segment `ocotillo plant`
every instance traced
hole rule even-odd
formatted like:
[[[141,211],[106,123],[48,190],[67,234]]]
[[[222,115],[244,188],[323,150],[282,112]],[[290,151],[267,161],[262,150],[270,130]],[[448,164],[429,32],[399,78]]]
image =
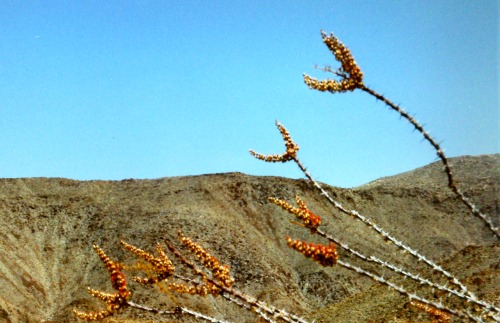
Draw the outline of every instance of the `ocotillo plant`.
[[[369,218],[354,210],[347,209],[340,203],[332,198],[311,175],[297,157],[298,147],[284,126],[277,122],[276,124],[283,137],[286,148],[285,153],[272,155],[264,155],[250,150],[251,154],[258,159],[268,162],[295,162],[304,174],[314,185],[325,199],[336,209],[362,222],[379,235],[386,241],[390,241],[403,250],[429,266],[433,270],[442,274],[454,288],[435,283],[403,268],[372,256],[365,255],[309,223],[312,213],[305,207],[305,203],[296,197],[298,208],[293,207],[285,201],[271,197],[270,201],[276,204],[304,221],[304,226],[309,228],[313,234],[317,233],[356,257],[366,262],[375,263],[422,284],[460,298],[480,308],[480,314],[473,314],[470,308],[451,308],[440,302],[435,302],[421,297],[402,286],[396,285],[386,279],[360,267],[352,265],[337,259],[336,263],[371,278],[376,281],[385,284],[412,299],[414,306],[435,314],[433,311],[445,311],[454,315],[480,322],[487,317],[496,321],[500,321],[500,308],[479,299],[461,282],[452,274],[427,257],[418,252],[380,227]],[[328,35],[322,31],[323,41],[341,65],[336,71],[328,67],[322,69],[337,76],[339,80],[329,79],[320,81],[305,74],[303,79],[309,88],[324,92],[339,93],[360,89],[382,101],[411,123],[435,149],[438,156],[444,165],[444,169],[448,179],[448,186],[456,195],[470,210],[472,214],[478,216],[487,226],[496,238],[500,237],[499,228],[495,226],[491,218],[479,210],[463,193],[458,187],[451,170],[448,160],[440,146],[414,118],[400,107],[388,99],[364,85],[362,72],[349,49],[332,34]],[[311,252],[303,247],[305,244],[291,243],[288,237],[289,246],[310,257]],[[315,223],[320,223],[319,219],[314,215]]]
[[[425,277],[413,268],[404,267],[401,262],[396,262],[366,253],[354,246],[350,246],[324,227],[321,216],[312,212],[299,196],[295,196],[296,207],[284,199],[269,196],[269,201],[296,217],[299,225],[308,229],[312,234],[325,238],[326,244],[311,243],[286,237],[288,246],[324,267],[341,266],[382,284],[408,297],[410,305],[426,313],[437,322],[449,322],[452,317],[477,322],[491,321],[500,322],[500,308],[493,303],[480,299],[462,282],[454,274],[380,226],[368,217],[355,210],[345,207],[331,196],[311,175],[298,158],[299,145],[293,141],[290,134],[282,124],[275,122],[287,148],[282,154],[267,155],[249,151],[253,156],[266,162],[294,162],[333,208],[364,224],[380,238],[381,243],[389,242],[414,258],[414,263],[424,263],[431,271],[440,275],[440,279]],[[143,250],[122,241],[123,247],[148,264],[140,268],[146,273],[146,277],[133,277],[132,280],[141,285],[150,285],[168,282],[166,288],[175,292],[201,296],[221,297],[247,310],[254,312],[267,322],[307,322],[302,318],[267,304],[236,289],[229,267],[220,263],[218,259],[199,244],[179,232],[179,240],[186,252],[182,252],[172,241],[163,241],[170,252],[180,265],[175,266],[161,245],[157,245],[156,255]],[[312,89],[334,93],[361,90],[379,99],[411,123],[435,149],[444,166],[448,181],[448,186],[462,203],[487,226],[495,237],[499,237],[498,229],[490,217],[479,210],[459,189],[451,170],[448,160],[440,146],[418,122],[401,108],[383,96],[365,86],[363,82],[363,74],[348,48],[335,37],[322,32],[323,41],[341,65],[340,69],[322,68],[337,76],[339,80],[318,80],[304,74],[304,81]],[[78,318],[89,321],[100,320],[113,315],[127,308],[131,308],[169,317],[188,316],[212,322],[224,322],[188,308],[179,306],[169,309],[152,308],[132,301],[133,292],[128,288],[124,265],[110,259],[99,246],[93,247],[109,272],[114,293],[106,293],[89,288],[89,293],[106,304],[104,309],[90,312],[73,311]],[[438,300],[429,297],[412,283],[400,284],[379,274],[377,269],[387,270],[415,282],[417,286],[439,291],[446,295]],[[197,265],[186,254],[192,254],[201,266]]]

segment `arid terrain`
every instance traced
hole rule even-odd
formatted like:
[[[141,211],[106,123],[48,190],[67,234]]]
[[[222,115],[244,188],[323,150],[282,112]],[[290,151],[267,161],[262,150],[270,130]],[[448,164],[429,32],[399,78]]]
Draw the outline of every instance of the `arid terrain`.
[[[367,278],[340,267],[323,268],[286,246],[285,236],[321,242],[306,229],[295,224],[291,216],[266,199],[271,195],[294,203],[294,194],[299,194],[312,211],[322,216],[324,230],[366,253],[413,265],[414,260],[383,241],[359,222],[332,209],[307,181],[273,177],[258,177],[237,173],[227,173],[151,180],[83,181],[55,178],[0,179],[0,322],[76,322],[71,309],[89,310],[103,307],[87,293],[87,286],[112,292],[108,273],[92,249],[93,242],[100,245],[112,259],[123,261],[132,273],[137,258],[120,247],[120,239],[150,251],[165,237],[176,242],[177,229],[209,249],[220,261],[230,265],[238,289],[259,299],[316,322],[431,322],[426,314],[408,305],[408,299]],[[434,163],[410,172],[377,180],[359,187],[348,189],[325,186],[331,195],[347,207],[358,210],[395,236],[439,263],[462,280],[480,297],[500,305],[500,245],[481,221],[470,215],[467,208],[448,190],[441,163]],[[460,186],[484,212],[492,216],[496,225],[500,223],[499,189],[500,185],[500,155],[485,155],[476,157],[460,157],[450,160]],[[216,318],[234,322],[259,322],[257,315],[219,298],[180,295],[157,287],[145,288],[131,282],[134,302],[165,309],[181,304]],[[145,322],[190,321],[191,318],[159,317],[128,309],[107,322]],[[341,252],[340,257],[359,265],[364,264]],[[417,263],[415,269],[425,275],[429,271]],[[391,274],[375,269],[390,278]],[[437,293],[431,297],[446,297]]]

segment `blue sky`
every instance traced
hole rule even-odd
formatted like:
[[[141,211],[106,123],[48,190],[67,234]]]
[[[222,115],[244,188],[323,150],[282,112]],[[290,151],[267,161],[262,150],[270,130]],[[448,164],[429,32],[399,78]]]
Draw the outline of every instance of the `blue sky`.
[[[321,41],[320,30],[334,33],[349,47],[365,75],[365,84],[395,101],[416,117],[443,146],[448,156],[489,154],[500,152],[499,132],[498,1],[406,1],[4,1],[0,4],[0,177],[63,177],[82,180],[99,179],[152,178],[236,171],[256,175],[272,175],[298,178],[303,176],[294,164],[267,164],[254,159],[248,153],[248,149],[270,154],[283,152],[284,145],[274,125],[275,118],[284,124],[301,147],[299,157],[317,179],[335,186],[350,187],[425,165],[436,160],[434,152],[409,125],[382,104],[363,92],[333,94],[310,91],[301,79],[303,73],[322,78],[331,77],[314,68],[315,64],[336,66],[333,57]]]

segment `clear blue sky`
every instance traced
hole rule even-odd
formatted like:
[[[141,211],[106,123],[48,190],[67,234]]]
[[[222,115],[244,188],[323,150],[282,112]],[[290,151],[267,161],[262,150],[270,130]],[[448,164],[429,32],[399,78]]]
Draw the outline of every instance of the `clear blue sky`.
[[[382,104],[363,92],[333,94],[310,91],[301,79],[304,72],[321,78],[330,76],[312,67],[316,64],[336,66],[333,57],[321,41],[320,29],[334,33],[349,47],[365,75],[365,84],[394,100],[416,116],[442,144],[448,156],[499,153],[499,21],[498,1],[429,1],[95,1],[4,1],[0,6],[0,177],[63,177],[82,180],[99,179],[152,178],[236,171],[257,175],[273,175],[298,178],[303,176],[294,164],[267,164],[256,160],[247,153],[250,148],[263,153],[281,153],[285,147],[274,125],[275,118],[284,124],[301,147],[299,157],[317,179],[336,186],[349,187],[425,165],[436,160],[434,152],[409,125]]]

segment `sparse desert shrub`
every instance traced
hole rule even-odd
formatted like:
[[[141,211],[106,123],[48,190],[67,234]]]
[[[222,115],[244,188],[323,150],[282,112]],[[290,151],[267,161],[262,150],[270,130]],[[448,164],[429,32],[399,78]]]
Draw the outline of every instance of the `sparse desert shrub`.
[[[255,158],[267,162],[294,162],[322,196],[334,209],[363,224],[379,236],[381,245],[389,243],[402,251],[400,257],[413,257],[415,264],[425,264],[433,275],[429,277],[423,275],[413,266],[405,267],[402,262],[391,262],[348,245],[340,238],[323,228],[321,216],[313,213],[299,196],[295,196],[296,206],[286,200],[271,196],[268,200],[294,216],[297,224],[309,230],[311,234],[319,236],[325,240],[326,244],[307,242],[287,237],[288,246],[325,267],[341,266],[389,287],[409,298],[408,306],[427,313],[435,322],[450,322],[453,317],[463,320],[479,322],[488,321],[500,322],[500,308],[492,303],[478,298],[465,283],[461,282],[454,274],[380,226],[368,217],[355,210],[345,207],[329,194],[311,175],[298,158],[299,145],[293,141],[290,134],[282,124],[275,122],[286,146],[284,153],[268,155],[250,151]],[[192,295],[221,297],[247,310],[252,311],[268,322],[307,322],[302,318],[267,304],[235,288],[230,269],[204,248],[179,231],[178,235],[182,250],[171,241],[164,239],[164,244],[176,260],[177,266],[171,261],[162,244],[157,244],[156,255],[122,241],[123,247],[143,261],[133,267],[147,276],[135,276],[131,279],[140,285],[158,285],[161,291],[172,291]],[[488,215],[484,213],[464,194],[455,181],[449,162],[440,146],[412,116],[383,96],[364,85],[362,72],[349,49],[334,36],[322,32],[323,41],[341,65],[337,70],[327,67],[321,69],[334,75],[337,79],[320,80],[304,74],[304,80],[309,88],[324,92],[339,93],[348,91],[361,90],[373,96],[398,113],[414,127],[435,150],[444,167],[448,182],[448,186],[460,202],[466,205],[472,215],[477,216],[497,240],[500,236],[499,229]],[[89,288],[89,293],[106,304],[105,309],[87,312],[74,309],[76,317],[87,321],[98,320],[114,315],[126,308],[130,308],[173,317],[188,316],[212,322],[224,322],[186,307],[179,306],[169,309],[152,308],[132,301],[133,292],[127,287],[129,277],[124,274],[125,266],[109,258],[99,246],[94,245],[95,250],[109,272],[114,293],[107,293]],[[378,269],[390,271],[406,279],[403,283],[385,277],[378,273]],[[434,290],[440,295],[437,300],[420,291],[422,287]],[[192,261],[193,257],[199,264]]]

